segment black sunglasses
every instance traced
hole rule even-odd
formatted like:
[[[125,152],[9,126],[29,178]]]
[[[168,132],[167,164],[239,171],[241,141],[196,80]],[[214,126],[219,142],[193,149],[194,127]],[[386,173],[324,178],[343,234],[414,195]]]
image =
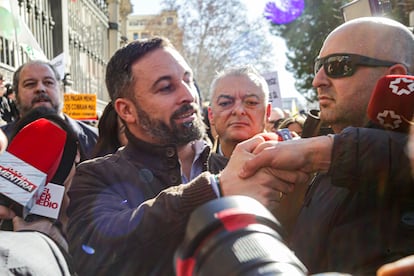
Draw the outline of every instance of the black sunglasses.
[[[327,76],[333,78],[338,78],[351,76],[355,73],[357,66],[380,67],[389,67],[399,63],[396,62],[386,61],[365,56],[361,55],[354,54],[340,53],[335,53],[337,54],[332,54],[325,57],[315,59],[314,71],[315,76],[321,68],[323,66]]]

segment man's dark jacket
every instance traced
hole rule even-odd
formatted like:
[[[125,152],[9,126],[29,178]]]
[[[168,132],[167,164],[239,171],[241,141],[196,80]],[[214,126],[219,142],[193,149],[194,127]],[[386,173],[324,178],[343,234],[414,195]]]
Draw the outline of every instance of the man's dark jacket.
[[[224,169],[227,164],[229,160],[228,158],[218,153],[213,152],[213,153],[210,154],[210,157],[208,161],[208,171],[214,174],[218,174]]]
[[[186,223],[191,212],[197,207],[217,197],[210,184],[211,173],[205,172],[187,184],[181,184],[181,176],[180,165],[175,145],[160,146],[144,142],[135,138],[127,131],[128,144],[112,155],[86,161],[78,166],[69,194],[71,200],[68,210],[69,217],[68,240],[77,271],[81,275],[174,275],[173,257],[175,250],[183,239]],[[203,170],[207,170],[207,160],[210,149],[206,147],[201,156],[204,166]]]
[[[307,266],[311,273],[334,271],[350,273],[354,275],[374,275],[380,265],[414,253],[414,185],[406,150],[407,135],[405,134],[375,129],[359,128],[347,128],[340,135],[335,135],[331,166],[328,174],[318,174],[309,188],[290,241],[291,248],[303,263]]]

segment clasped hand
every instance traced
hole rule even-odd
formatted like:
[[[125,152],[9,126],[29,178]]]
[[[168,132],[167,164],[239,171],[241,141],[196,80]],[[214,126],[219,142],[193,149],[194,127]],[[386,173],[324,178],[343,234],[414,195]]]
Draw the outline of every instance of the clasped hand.
[[[305,171],[301,170],[286,168],[282,166],[273,166],[271,160],[280,158],[272,153],[267,149],[272,149],[278,143],[276,133],[274,137],[269,133],[258,135],[237,145],[226,167],[220,174],[220,180],[222,192],[225,196],[236,195],[245,195],[254,198],[270,209],[276,208],[285,194],[293,192],[295,185],[309,182],[311,174]],[[256,166],[245,167],[248,164],[257,163],[253,160],[259,160]],[[286,143],[290,141],[278,142],[281,143]]]

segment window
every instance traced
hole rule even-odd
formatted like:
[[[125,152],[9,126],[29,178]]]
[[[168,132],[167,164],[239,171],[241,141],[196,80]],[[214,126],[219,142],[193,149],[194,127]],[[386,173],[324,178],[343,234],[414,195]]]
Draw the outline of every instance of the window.
[[[174,19],[171,17],[167,17],[166,20],[166,24],[168,25],[172,25],[174,23]]]
[[[133,20],[135,21],[130,21],[129,24],[131,26],[135,26],[139,25],[139,21]]]

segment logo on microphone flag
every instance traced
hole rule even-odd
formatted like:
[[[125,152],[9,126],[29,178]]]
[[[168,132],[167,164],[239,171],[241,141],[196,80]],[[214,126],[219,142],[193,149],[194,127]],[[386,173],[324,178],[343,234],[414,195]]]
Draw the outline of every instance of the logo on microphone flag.
[[[30,214],[34,214],[54,219],[57,219],[58,217],[61,205],[65,190],[64,186],[52,183],[48,183],[43,189],[43,191],[37,199],[34,205],[30,211]]]
[[[395,80],[391,81],[389,87],[394,94],[399,95],[410,95],[414,90],[414,80],[406,78],[396,78]]]
[[[401,117],[400,115],[395,113],[394,110],[384,110],[383,112],[379,112],[377,116],[377,118],[381,125],[388,129],[394,129],[399,128],[402,122]]]
[[[389,86],[391,93],[395,94],[399,96],[406,95],[410,95],[414,90],[414,80],[402,77],[398,77],[393,80],[391,80]],[[378,112],[377,117],[378,121],[386,128],[391,129],[396,129],[400,127],[402,122],[403,122],[400,114],[396,114],[394,110],[383,110],[383,112]]]
[[[412,124],[411,121],[414,115],[414,76],[404,75],[386,75],[379,79],[372,93],[367,109],[367,114],[370,121],[374,124],[389,130],[408,133]]]
[[[9,152],[6,151],[0,155],[0,193],[16,203],[20,206],[22,206],[22,215],[24,219],[29,211],[33,206],[43,190],[46,180],[46,174],[18,158]]]

